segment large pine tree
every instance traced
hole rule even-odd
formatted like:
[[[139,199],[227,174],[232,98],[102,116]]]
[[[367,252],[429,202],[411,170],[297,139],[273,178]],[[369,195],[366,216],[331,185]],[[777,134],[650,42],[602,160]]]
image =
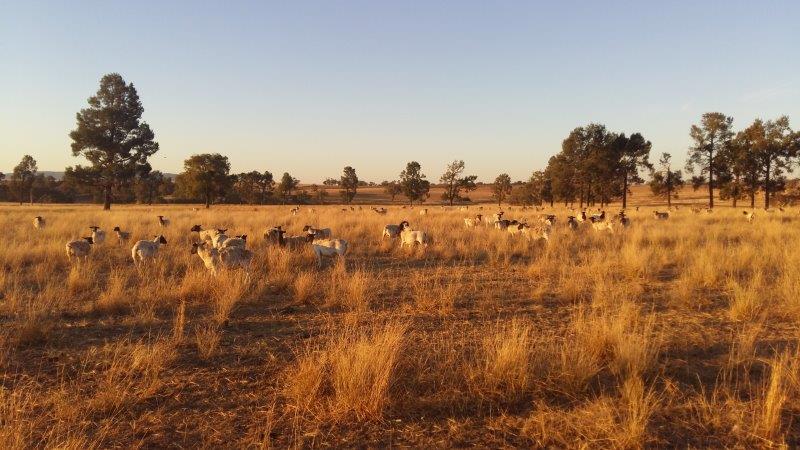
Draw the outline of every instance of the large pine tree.
[[[104,210],[110,210],[114,188],[132,182],[137,174],[148,173],[150,169],[147,159],[159,150],[158,143],[154,141],[154,134],[146,122],[140,121],[144,110],[136,90],[132,83],[126,83],[120,74],[112,73],[104,76],[100,82],[100,87],[96,94],[88,99],[89,107],[81,110],[77,115],[77,128],[70,133],[72,152],[74,156],[83,156],[91,164],[87,166],[78,165],[66,169],[65,177],[78,183],[92,186],[102,189],[104,198]]]

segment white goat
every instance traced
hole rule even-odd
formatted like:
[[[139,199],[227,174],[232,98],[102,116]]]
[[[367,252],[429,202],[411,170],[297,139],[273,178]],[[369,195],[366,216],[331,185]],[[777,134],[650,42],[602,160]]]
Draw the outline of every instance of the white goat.
[[[33,224],[34,228],[38,229],[42,229],[46,227],[46,223],[45,219],[41,216],[35,216],[33,220]]]
[[[426,208],[422,208],[419,213],[421,215],[427,215],[428,213],[428,209]]]
[[[90,226],[92,227],[88,227],[92,230],[92,237],[94,242],[93,243],[98,245],[103,243],[105,241],[106,235],[105,231],[101,230],[100,230],[98,226]]]
[[[232,238],[227,239],[221,244],[221,248],[225,248],[238,247],[245,248],[246,246],[247,235],[239,235]]]
[[[316,228],[309,225],[305,225],[302,230],[302,231],[314,236],[315,239],[330,239],[332,235],[331,228]]]
[[[134,264],[143,263],[147,260],[154,260],[161,245],[166,245],[167,242],[163,235],[158,235],[152,240],[141,240],[135,243],[131,251],[132,257]]]
[[[333,258],[338,257],[344,260],[348,247],[348,242],[342,239],[314,239],[312,243],[312,247],[317,261],[318,267],[322,267],[323,262],[323,258]]]
[[[92,237],[85,237],[79,240],[75,240],[67,243],[65,247],[69,262],[73,262],[73,258],[78,259],[82,258],[86,259],[91,250],[91,246],[93,243]]]
[[[417,244],[423,245],[425,248],[432,243],[432,239],[426,232],[412,229],[407,221],[403,221],[400,225],[401,248],[406,245],[413,246]]]
[[[606,230],[612,233],[614,232],[613,227],[613,222],[611,221],[607,221],[603,220],[605,221],[596,221],[592,223],[592,228],[593,226],[594,230],[599,232],[602,231]]]
[[[220,249],[216,249],[207,242],[194,243],[192,247],[192,253],[197,254],[204,263],[205,267],[215,275],[223,268],[231,269],[242,268],[248,270],[253,258],[253,254],[251,251],[241,247],[232,247]]]
[[[115,226],[112,231],[114,231],[116,234],[118,238],[118,242],[119,244],[123,244],[129,241],[131,234],[130,232],[122,231],[119,226]]]
[[[482,222],[482,216],[481,214],[477,214],[474,218],[466,218],[464,219],[465,227],[468,228],[473,228],[477,226]]]

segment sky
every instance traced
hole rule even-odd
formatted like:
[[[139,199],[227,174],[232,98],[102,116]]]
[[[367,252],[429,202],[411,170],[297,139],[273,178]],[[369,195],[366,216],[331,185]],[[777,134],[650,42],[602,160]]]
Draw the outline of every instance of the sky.
[[[487,182],[504,172],[517,181],[544,167],[572,129],[595,121],[614,131],[640,132],[653,143],[653,160],[666,151],[682,164],[689,145],[689,128],[704,112],[720,111],[733,117],[738,130],[759,117],[769,119],[788,114],[795,129],[800,128],[800,3],[796,1],[547,1],[299,1],[295,2],[177,1],[0,1],[0,171],[9,172],[25,153],[36,157],[40,170],[58,171],[85,160],[71,156],[69,133],[75,126],[75,115],[95,92],[104,73],[117,72],[136,86],[161,150],[150,159],[154,169],[179,173],[184,159],[195,153],[216,152],[229,156],[233,172],[268,170],[277,176],[287,171],[306,184],[341,175],[343,166],[354,166],[362,180],[395,180],[407,161],[418,160],[430,180],[437,180],[450,160],[464,159],[468,172]]]

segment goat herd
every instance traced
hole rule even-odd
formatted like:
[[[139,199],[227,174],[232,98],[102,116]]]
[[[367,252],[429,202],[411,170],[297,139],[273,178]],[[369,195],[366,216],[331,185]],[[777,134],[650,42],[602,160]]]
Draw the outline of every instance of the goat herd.
[[[246,248],[247,235],[227,236],[227,229],[218,228],[205,230],[201,225],[195,225],[189,230],[197,235],[193,240],[191,253],[198,255],[207,269],[216,274],[222,269],[248,269],[254,256],[252,251]],[[301,235],[285,236],[286,232],[281,226],[275,226],[264,232],[264,239],[269,244],[292,250],[301,250],[307,246],[312,248],[317,264],[321,267],[325,258],[344,258],[348,250],[348,241],[333,237],[331,228],[319,228],[306,225]],[[536,226],[529,225],[527,221],[507,218],[502,210],[489,217],[479,214],[463,219],[465,228],[472,229],[481,226],[490,227],[532,240],[549,241],[551,231],[557,221],[556,214],[540,214]],[[614,233],[615,229],[628,227],[632,221],[623,210],[611,217],[602,210],[590,215],[585,209],[566,216],[565,226],[574,232],[584,224],[590,224],[595,231]],[[401,247],[418,245],[426,247],[434,242],[429,232],[413,229],[408,221],[404,220],[397,225],[391,224],[385,226],[382,231],[382,238],[399,239]],[[90,226],[91,235],[66,243],[66,251],[69,261],[88,258],[93,245],[104,244],[107,234],[97,226]],[[160,233],[151,240],[139,240],[131,247],[131,256],[136,266],[156,259],[160,246],[168,243]],[[112,228],[120,245],[128,244],[132,234],[117,227]],[[36,216],[32,223],[36,229],[44,229],[47,221],[41,216]],[[655,210],[652,215],[658,220],[669,219],[670,213]],[[163,229],[170,225],[170,220],[163,216],[157,216],[159,224]],[[745,211],[744,215],[748,222],[753,222],[754,213]],[[386,208],[373,208],[374,213],[386,215]],[[289,210],[294,216],[300,211],[298,206]],[[427,215],[429,210],[423,207],[418,214]],[[692,208],[692,212],[699,213],[700,209]],[[706,209],[707,214],[713,210]]]

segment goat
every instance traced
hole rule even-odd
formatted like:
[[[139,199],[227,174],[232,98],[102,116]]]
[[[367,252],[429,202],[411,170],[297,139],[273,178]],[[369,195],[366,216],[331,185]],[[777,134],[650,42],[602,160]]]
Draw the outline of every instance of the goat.
[[[477,226],[478,224],[482,222],[482,217],[484,217],[480,214],[478,214],[473,218],[466,218],[464,219],[465,227],[468,228],[473,228]]]
[[[94,242],[92,237],[84,237],[79,240],[75,240],[67,243],[65,247],[69,262],[71,263],[74,258],[78,259],[80,258],[87,259],[88,255],[91,250],[91,246]]]
[[[566,225],[573,231],[578,229],[579,225],[577,221],[575,216],[568,216],[568,219]]]
[[[528,240],[544,240],[545,242],[549,242],[549,237],[550,232],[548,227],[536,228],[529,227],[525,224],[519,224],[521,234]]]
[[[34,228],[38,229],[42,229],[45,228],[46,224],[45,219],[41,216],[35,216],[33,220],[33,224]]]
[[[170,224],[170,220],[167,218],[161,215],[158,216],[159,223],[162,228],[168,227]]]
[[[592,223],[592,227],[593,227],[595,231],[602,231],[606,230],[612,233],[614,232],[613,226],[613,222],[611,221],[593,221]]]
[[[131,232],[122,231],[119,226],[115,226],[112,231],[114,231],[116,234],[118,238],[118,244],[122,244],[128,242],[131,236]]]
[[[106,235],[105,231],[101,230],[100,230],[98,226],[91,226],[88,228],[92,230],[92,235],[93,243],[98,245],[103,243],[105,241]]]
[[[428,234],[423,231],[416,230],[412,230],[409,223],[407,221],[403,221],[400,225],[401,248],[406,245],[413,246],[417,244],[423,245],[425,247],[432,243],[432,238]]]
[[[755,217],[755,216],[754,212],[743,211],[743,213],[746,219],[749,223],[752,223]]]
[[[426,208],[422,208],[419,213],[421,215],[427,215],[428,211],[428,209]]]
[[[657,211],[653,211],[653,212],[655,219],[660,220],[665,220],[669,219],[669,212],[660,212],[656,210]]]
[[[227,248],[238,247],[245,248],[246,246],[247,235],[239,235],[232,238],[228,238],[221,244],[221,248]]]
[[[312,243],[312,247],[317,261],[318,267],[322,267],[323,263],[323,258],[333,258],[338,257],[343,260],[348,249],[348,242],[342,239],[314,239]]]
[[[241,247],[232,247],[220,249],[216,249],[207,242],[193,243],[191,253],[199,256],[204,263],[205,267],[210,270],[215,276],[221,268],[227,268],[231,269],[238,268],[242,268],[248,270],[253,258],[253,254],[251,251]]]
[[[595,214],[590,216],[589,219],[592,223],[600,222],[605,221],[606,217],[606,212],[601,210],[600,214]]]
[[[220,229],[204,230],[201,225],[194,225],[190,230],[190,232],[194,232],[198,233],[199,239],[202,241],[206,241],[211,242],[215,234],[224,234],[228,229]]]
[[[135,243],[131,250],[132,257],[134,264],[143,263],[147,260],[154,260],[161,245],[166,245],[167,242],[163,235],[158,235],[152,240],[141,240]]]
[[[549,226],[554,226],[556,222],[556,216],[553,214],[544,214],[540,216],[540,221],[548,225]]]
[[[329,228],[316,228],[309,225],[305,225],[302,230],[302,231],[313,235],[317,238],[322,239],[330,239],[332,234],[331,229]]]
[[[401,228],[402,224],[396,225],[388,224],[384,226],[382,233],[382,238],[388,237],[391,239],[396,238],[400,236]]]

